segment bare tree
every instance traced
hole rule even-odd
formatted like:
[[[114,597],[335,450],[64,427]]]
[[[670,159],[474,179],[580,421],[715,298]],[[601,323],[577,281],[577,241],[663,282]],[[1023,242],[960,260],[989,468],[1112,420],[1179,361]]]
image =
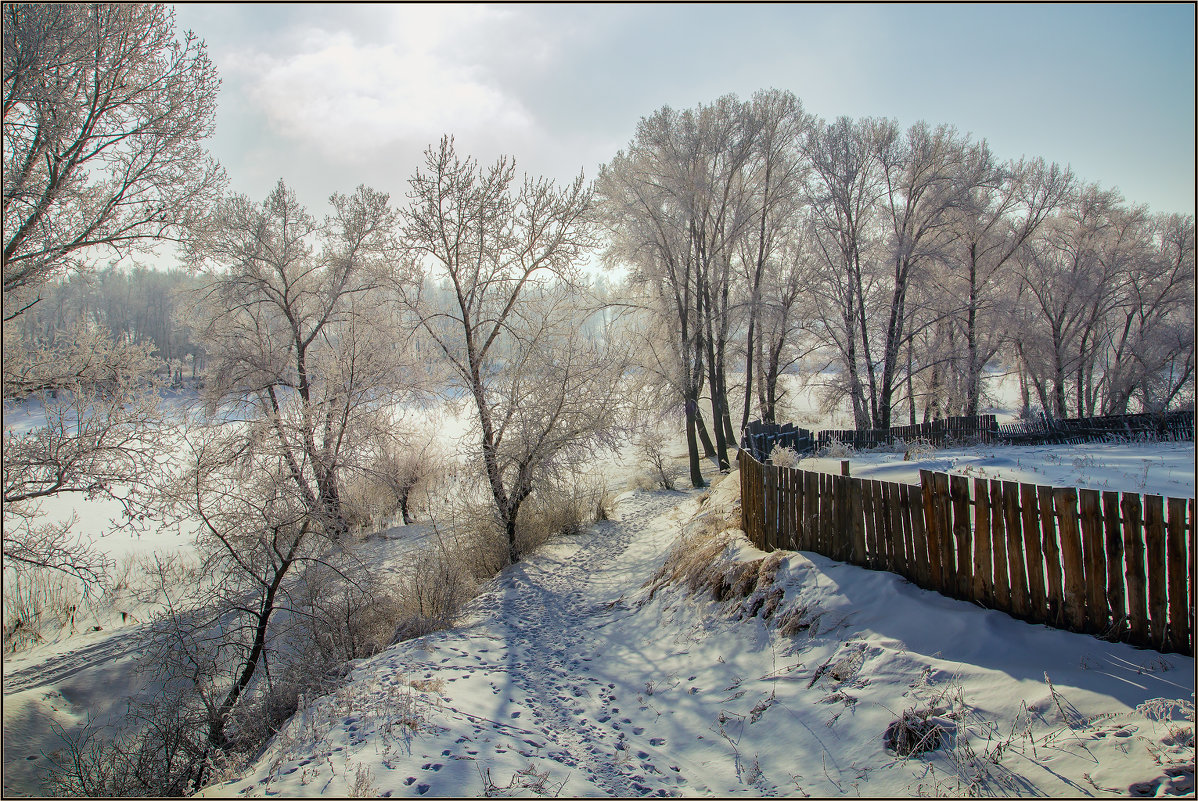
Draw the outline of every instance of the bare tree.
[[[407,386],[412,376],[399,370],[404,358],[404,325],[381,300],[391,267],[383,258],[390,248],[394,217],[386,195],[362,186],[351,197],[335,194],[329,199],[334,211],[320,226],[301,206],[282,180],[260,207],[239,195],[219,206],[205,231],[189,242],[190,259],[210,275],[210,283],[199,290],[191,324],[211,356],[211,374],[201,394],[211,415],[227,404],[246,416],[261,435],[275,440],[290,470],[290,477],[322,529],[336,537],[347,529],[339,498],[340,474],[351,465],[357,437],[369,431],[383,401]]]
[[[236,195],[220,205],[188,242],[188,258],[207,280],[194,293],[188,321],[213,358],[213,369],[201,393],[205,418],[192,420],[184,431],[188,453],[157,488],[167,513],[198,526],[197,545],[204,561],[197,593],[155,631],[164,669],[183,671],[176,679],[190,688],[188,697],[203,708],[203,736],[194,741],[188,768],[192,787],[201,785],[215,758],[256,742],[252,719],[239,718],[250,694],[261,698],[264,667],[294,615],[306,613],[292,596],[296,584],[313,566],[337,570],[349,581],[343,547],[349,528],[340,492],[345,477],[370,453],[391,404],[404,399],[413,377],[406,369],[405,326],[381,290],[395,281],[392,265],[383,258],[392,248],[394,216],[385,195],[361,186],[352,196],[332,195],[332,214],[317,224],[281,181],[261,205]]]
[[[514,166],[506,157],[483,169],[472,158],[460,159],[449,136],[425,152],[425,166],[410,179],[410,203],[404,213],[404,239],[418,266],[446,289],[402,298],[413,309],[450,368],[454,380],[472,400],[477,416],[481,464],[489,487],[497,521],[506,539],[508,561],[518,561],[517,518],[522,505],[541,480],[572,471],[597,448],[614,445],[621,423],[623,374],[627,356],[604,338],[587,337],[578,323],[592,312],[576,262],[594,243],[590,216],[592,194],[580,177],[562,190],[545,180],[526,179],[519,189],[513,189]]]
[[[727,352],[732,330],[732,307],[738,244],[757,218],[753,211],[749,172],[759,129],[768,115],[754,113],[733,96],[724,96],[712,104],[677,112],[667,107],[640,121],[634,141],[601,170],[599,185],[605,222],[612,236],[607,253],[608,262],[631,265],[631,280],[650,290],[651,312],[662,316],[673,338],[678,367],[665,371],[675,379],[686,409],[692,484],[702,487],[697,440],[703,433],[698,402],[705,379],[710,391],[715,439],[713,451],[720,469],[728,469],[727,447],[736,439],[731,422],[726,373]]]
[[[162,420],[155,407],[153,374],[160,365],[142,345],[112,339],[103,328],[76,315],[61,318],[46,335],[33,336],[18,325],[20,316],[36,304],[45,281],[73,270],[91,271],[102,258],[118,258],[176,236],[196,219],[223,185],[224,174],[199,144],[212,130],[219,79],[201,44],[189,33],[177,42],[171,13],[159,5],[47,4],[3,4],[3,91],[2,96],[3,178],[2,275],[4,336],[2,393],[5,402],[45,408],[45,425],[26,433],[13,429],[6,410],[4,453],[4,563],[54,567],[90,582],[98,577],[104,560],[67,526],[40,522],[36,500],[65,491],[119,499],[132,519],[137,489],[162,439],[147,432]]]
[[[995,357],[1004,342],[1012,302],[1017,294],[1008,290],[1019,281],[1012,257],[1059,206],[1075,181],[1071,172],[1055,164],[1048,165],[1041,159],[998,164],[984,141],[970,149],[967,156],[967,201],[961,206],[956,225],[959,233],[950,262],[961,267],[945,271],[954,309],[947,310],[962,328],[965,399],[962,413],[971,416],[978,414],[983,367]]]
[[[777,378],[782,356],[777,343],[784,340],[786,325],[773,327],[770,346],[766,348],[765,337],[756,335],[761,316],[763,286],[778,286],[766,280],[767,264],[777,256],[784,234],[802,226],[797,220],[803,202],[802,187],[808,168],[800,149],[813,119],[803,112],[801,101],[791,93],[773,90],[755,93],[751,101],[750,112],[759,118],[752,162],[751,190],[754,194],[755,223],[747,228],[740,244],[740,263],[744,272],[747,314],[745,356],[745,390],[741,421],[742,430],[749,422],[754,380],[758,380],[758,396],[761,419],[772,422],[777,400]],[[791,291],[789,287],[779,299],[786,308],[781,319],[786,320],[798,294],[798,286]],[[762,379],[774,378],[768,386],[762,386]]]
[[[202,43],[189,32],[176,41],[172,13],[160,4],[10,4],[3,6],[3,264],[4,318],[9,319],[34,300],[28,294],[51,276],[73,267],[86,269],[103,255],[119,257],[170,237],[204,211],[222,185],[224,174],[199,144],[212,130],[219,79]]]
[[[813,168],[806,190],[817,225],[815,241],[821,262],[822,313],[826,334],[839,353],[844,373],[845,391],[851,402],[856,425],[860,428],[870,427],[872,421],[870,404],[866,397],[859,360],[863,357],[866,365],[873,364],[865,331],[869,238],[878,200],[885,189],[873,152],[877,138],[894,138],[894,123],[867,119],[857,122],[843,116],[832,123],[818,123],[808,134],[804,150]]]
[[[105,332],[94,327],[79,327],[68,347],[23,348],[20,342],[6,340],[5,347],[14,351],[7,361],[9,390],[19,399],[38,399],[33,408],[39,417],[32,426],[15,425],[7,409],[3,441],[3,551],[6,566],[53,569],[81,580],[85,588],[95,585],[104,576],[107,559],[73,528],[77,520],[47,520],[40,504],[49,497],[64,494],[118,501],[124,513],[119,525],[137,526],[147,513],[145,492],[166,439],[156,384],[147,378],[156,363],[145,346],[112,343]]]

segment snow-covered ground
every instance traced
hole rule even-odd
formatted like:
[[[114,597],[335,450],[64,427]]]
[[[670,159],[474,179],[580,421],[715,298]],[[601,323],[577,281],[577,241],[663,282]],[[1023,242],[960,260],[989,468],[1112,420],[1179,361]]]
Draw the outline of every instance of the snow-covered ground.
[[[1194,700],[1194,661],[1025,623],[914,587],[895,575],[843,565],[812,554],[784,554],[772,580],[761,579],[754,592],[783,591],[772,618],[734,619],[740,597],[719,603],[670,583],[651,596],[646,587],[679,534],[707,516],[734,517],[738,481],[734,474],[710,494],[631,491],[618,498],[616,520],[598,524],[584,534],[562,538],[494,580],[458,628],[400,644],[356,665],[343,688],[299,712],[245,775],[207,789],[206,795],[300,795],[473,796],[486,794],[659,796],[960,794],[971,785],[985,794],[1113,795],[1193,792],[1193,722],[1153,719],[1151,699]],[[884,747],[885,729],[909,708],[929,712],[944,729],[939,749],[901,758]],[[744,561],[764,557],[735,531],[722,559]],[[802,621],[783,633],[774,624],[787,619]]]
[[[729,607],[666,586],[649,599],[644,585],[697,515],[736,517],[734,476],[700,508],[697,493],[628,491],[618,497],[615,517],[578,536],[562,537],[492,581],[458,628],[400,644],[359,664],[339,692],[308,702],[247,773],[209,793],[455,795],[555,792],[562,795],[887,794],[954,791],[967,743],[982,759],[985,789],[1006,794],[1127,794],[1130,789],[1193,792],[1193,722],[1188,745],[1135,707],[1157,697],[1193,703],[1195,661],[1027,624],[916,588],[896,576],[847,566],[810,554],[786,554],[774,581],[785,593],[774,621],[803,607],[818,623],[784,635],[762,619],[732,620]],[[38,793],[47,752],[58,746],[49,721],[65,727],[121,711],[125,694],[137,690],[131,635],[152,609],[132,606],[128,591],[88,619],[4,660],[4,794]],[[866,452],[849,455],[852,475],[917,483],[919,468],[1066,486],[1194,496],[1194,443],[952,449],[930,453]],[[945,737],[944,748],[904,760],[883,749],[883,732],[906,708],[952,707],[968,710],[969,738]],[[428,530],[412,526],[387,529],[363,542],[373,562],[400,572]],[[189,551],[185,536],[153,531],[140,539],[119,535],[101,541],[115,556]],[[631,454],[595,466],[613,492],[635,485],[640,468]],[[467,427],[462,410],[448,410],[437,423],[450,453]],[[763,556],[739,537],[725,558],[752,559]],[[803,468],[840,472],[837,459],[804,459]],[[675,440],[672,453],[682,465],[683,446]],[[85,508],[84,523],[104,512]]]
[[[908,455],[905,451],[880,449],[854,452],[841,457],[809,457],[798,463],[801,469],[839,474],[841,459],[848,459],[852,476],[885,481],[918,484],[920,470],[944,472],[976,478],[999,479],[1058,487],[1073,487],[1155,494],[1171,497],[1194,497],[1195,451],[1193,442],[1161,442],[1157,443],[1092,443],[1077,445],[1017,446],[981,446],[935,450],[921,449]]]

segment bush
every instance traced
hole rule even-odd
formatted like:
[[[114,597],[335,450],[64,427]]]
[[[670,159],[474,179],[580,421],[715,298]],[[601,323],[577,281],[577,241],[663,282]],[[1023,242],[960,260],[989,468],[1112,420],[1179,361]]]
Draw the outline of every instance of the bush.
[[[397,617],[391,632],[390,642],[397,642],[448,628],[452,625],[464,605],[474,594],[477,583],[474,573],[481,565],[470,559],[470,549],[457,549],[453,551],[433,547],[423,550],[416,558],[416,563],[408,579],[399,586],[395,596]]]
[[[883,739],[885,748],[900,756],[906,756],[936,750],[941,744],[941,728],[937,723],[929,719],[929,710],[918,711],[911,708],[904,711],[898,720],[893,721],[885,731]]]
[[[924,459],[934,455],[937,449],[926,440],[916,439],[906,443],[904,449],[904,461],[916,461]]]
[[[818,456],[825,458],[850,458],[856,455],[856,449],[850,444],[842,442],[838,440],[834,440],[819,451]]]
[[[637,448],[642,458],[642,463],[649,467],[652,478],[649,479],[650,485],[643,488],[639,483],[637,488],[654,489],[658,486],[667,490],[676,490],[676,483],[683,474],[680,466],[671,461],[665,451],[665,438],[659,431],[649,431],[642,436],[638,443]]]
[[[770,456],[770,461],[774,466],[786,468],[797,468],[802,458],[794,449],[784,446],[780,446],[774,448]]]

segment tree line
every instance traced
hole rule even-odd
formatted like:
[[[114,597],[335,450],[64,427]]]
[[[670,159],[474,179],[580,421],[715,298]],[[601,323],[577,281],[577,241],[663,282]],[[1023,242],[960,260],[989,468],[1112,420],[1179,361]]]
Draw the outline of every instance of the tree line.
[[[597,187],[609,240],[606,259],[629,267],[629,285],[646,317],[643,334],[651,372],[685,410],[692,480],[700,484],[698,442],[725,467],[728,447],[754,414],[772,423],[784,392],[778,378],[804,357],[820,357],[831,370],[825,381],[827,407],[850,407],[857,428],[877,428],[958,414],[975,415],[986,399],[986,373],[1001,367],[1018,372],[1025,413],[1034,405],[1053,417],[1155,411],[1194,400],[1194,217],[1152,212],[1042,159],[999,160],[987,145],[946,125],[915,124],[904,130],[888,118],[818,120],[789,92],[769,89],[744,102],[732,95],[682,111],[666,107],[639,121],[634,138],[600,172]],[[713,444],[697,402],[704,391],[711,402]]]

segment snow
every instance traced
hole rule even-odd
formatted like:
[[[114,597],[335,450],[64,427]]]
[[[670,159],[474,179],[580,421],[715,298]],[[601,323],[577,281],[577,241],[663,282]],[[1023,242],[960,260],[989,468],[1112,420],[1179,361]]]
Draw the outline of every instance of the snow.
[[[785,554],[775,582],[785,595],[773,622],[802,607],[817,624],[787,637],[759,616],[735,620],[729,606],[669,584],[650,598],[645,587],[679,534],[699,517],[734,513],[737,476],[725,479],[700,509],[698,493],[628,492],[617,498],[618,520],[600,523],[584,534],[562,538],[494,580],[458,628],[402,643],[355,665],[344,687],[299,712],[243,777],[206,788],[209,796],[386,794],[392,797],[521,794],[650,796],[739,795],[909,795],[933,791],[956,794],[976,772],[982,792],[1005,794],[1127,794],[1130,789],[1193,792],[1192,722],[1182,722],[1190,741],[1136,709],[1153,698],[1193,700],[1194,661],[1026,623],[915,587],[895,575],[840,564],[813,554]],[[884,749],[883,732],[906,708],[926,709],[939,699],[945,744],[935,752],[902,758]],[[736,531],[727,556],[740,561],[763,557]],[[970,773],[962,730],[979,758]]]
[[[1152,719],[1152,698],[1194,703],[1194,661],[1023,622],[921,589],[892,574],[853,567],[807,553],[781,553],[774,585],[782,591],[776,614],[735,619],[740,598],[720,603],[670,583],[651,594],[646,586],[680,537],[714,519],[738,520],[736,473],[708,492],[625,491],[615,499],[614,516],[578,535],[560,537],[489,582],[456,628],[405,642],[356,663],[340,690],[306,702],[256,761],[204,794],[449,796],[502,795],[872,795],[959,794],[973,777],[982,792],[1021,795],[1193,793],[1193,721]],[[127,694],[138,691],[134,635],[154,608],[135,604],[131,586],[46,642],[4,659],[4,794],[37,793],[46,753],[59,746],[49,721],[66,728],[120,714]],[[914,454],[879,450],[849,456],[852,475],[916,483],[919,468],[1053,485],[1194,496],[1194,443],[1096,444],[1076,446],[963,448]],[[940,749],[902,758],[884,748],[884,732],[907,708],[925,712],[945,730]],[[361,543],[363,557],[395,573],[405,571],[430,529],[420,524],[386,528]],[[188,554],[191,546],[184,535],[160,530],[138,538],[117,535],[98,541],[113,555],[133,560],[157,552]],[[444,411],[432,424],[448,452],[461,452],[470,417],[458,408]],[[604,460],[594,467],[614,492],[637,484],[634,458]],[[719,562],[722,568],[765,557],[735,530]],[[840,472],[840,458],[804,459],[802,468]],[[111,514],[79,503],[80,517],[85,525]],[[800,624],[794,632],[778,631],[783,618]],[[683,464],[683,446],[675,440],[670,453]],[[722,479],[705,461],[708,479]]]
[[[799,469],[839,474],[842,458],[850,461],[850,474],[856,477],[918,485],[920,469],[976,478],[997,479],[1058,487],[1076,487],[1160,495],[1168,497],[1194,497],[1195,469],[1194,442],[1161,442],[1156,443],[1093,443],[1076,445],[1022,446],[985,446],[915,451],[909,459],[902,449],[860,451],[841,457],[808,457],[799,463]]]

